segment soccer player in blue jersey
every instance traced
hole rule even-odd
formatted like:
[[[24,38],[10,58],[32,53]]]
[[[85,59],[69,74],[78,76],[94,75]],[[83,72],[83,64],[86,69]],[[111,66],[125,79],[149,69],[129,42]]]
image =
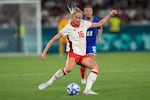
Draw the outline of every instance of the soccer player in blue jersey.
[[[100,28],[90,28],[87,30],[86,43],[87,41],[86,46],[86,52],[91,58],[95,60],[96,52],[96,36],[97,38],[97,42],[100,43],[100,40],[102,32],[102,27],[98,27]],[[99,22],[100,20],[100,19],[94,16],[93,15],[93,10],[92,6],[88,5],[84,7],[84,15],[83,19],[91,22]],[[86,84],[86,68],[82,66],[80,67],[81,77],[81,84]]]

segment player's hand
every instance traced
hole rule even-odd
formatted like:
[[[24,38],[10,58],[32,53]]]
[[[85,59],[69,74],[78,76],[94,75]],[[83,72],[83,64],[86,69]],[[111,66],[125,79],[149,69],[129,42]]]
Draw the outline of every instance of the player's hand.
[[[46,53],[43,52],[40,58],[41,60],[45,60],[46,58]]]
[[[110,13],[111,16],[113,16],[117,14],[118,14],[117,10],[112,10]]]

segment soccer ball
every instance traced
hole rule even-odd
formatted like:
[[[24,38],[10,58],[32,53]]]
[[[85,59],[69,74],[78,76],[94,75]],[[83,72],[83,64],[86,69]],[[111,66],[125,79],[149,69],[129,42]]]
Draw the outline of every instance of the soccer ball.
[[[74,83],[70,83],[67,87],[67,93],[70,95],[78,95],[80,92],[80,86],[78,84]]]

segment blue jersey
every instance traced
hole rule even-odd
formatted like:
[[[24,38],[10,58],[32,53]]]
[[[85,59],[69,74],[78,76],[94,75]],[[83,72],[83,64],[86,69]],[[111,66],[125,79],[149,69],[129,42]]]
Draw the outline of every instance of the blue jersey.
[[[86,41],[86,45],[87,49],[86,47],[87,54],[96,54],[96,37],[98,33],[98,29],[100,28],[90,28],[87,30]],[[100,19],[94,16],[93,17],[92,23],[93,22],[99,22],[100,20]],[[85,16],[83,19],[86,20]]]

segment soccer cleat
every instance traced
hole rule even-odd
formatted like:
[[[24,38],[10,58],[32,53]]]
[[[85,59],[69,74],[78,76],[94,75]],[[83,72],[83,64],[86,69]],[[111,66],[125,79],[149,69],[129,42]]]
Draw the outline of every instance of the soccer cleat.
[[[81,84],[86,84],[86,79],[81,79]]]
[[[97,95],[99,94],[91,90],[85,90],[84,89],[83,94],[88,95]]]
[[[43,83],[39,85],[38,88],[39,90],[43,90],[49,86],[47,83]]]

